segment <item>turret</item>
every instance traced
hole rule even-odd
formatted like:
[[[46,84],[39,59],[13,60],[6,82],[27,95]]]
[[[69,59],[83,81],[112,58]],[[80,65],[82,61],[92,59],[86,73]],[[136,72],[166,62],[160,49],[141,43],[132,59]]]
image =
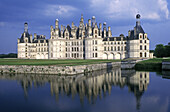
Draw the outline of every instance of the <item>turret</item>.
[[[111,31],[111,27],[109,25],[108,30],[108,37],[111,37],[112,35]]]
[[[82,27],[84,26],[84,21],[83,14],[81,14],[81,17],[79,27],[83,28]]]
[[[88,22],[89,27],[91,27],[91,19],[89,19]]]
[[[30,35],[30,41],[32,44],[32,37],[33,37],[31,33]]]
[[[35,32],[34,35],[34,39],[37,39],[37,36]]]
[[[74,29],[74,22],[72,22],[72,29]]]
[[[104,22],[103,25],[103,37],[106,37],[106,22]]]
[[[100,22],[99,24],[100,36],[102,36],[102,24]]]
[[[63,25],[61,25],[61,38],[63,38]]]
[[[55,24],[55,28],[58,29],[59,27],[59,21],[60,20],[56,19]]]
[[[95,27],[96,20],[94,15],[92,18],[92,27]]]
[[[140,16],[141,18],[140,14],[137,14],[136,17],[137,22],[136,20],[136,26],[140,26]]]
[[[24,23],[24,32],[27,33],[28,33],[28,23]]]

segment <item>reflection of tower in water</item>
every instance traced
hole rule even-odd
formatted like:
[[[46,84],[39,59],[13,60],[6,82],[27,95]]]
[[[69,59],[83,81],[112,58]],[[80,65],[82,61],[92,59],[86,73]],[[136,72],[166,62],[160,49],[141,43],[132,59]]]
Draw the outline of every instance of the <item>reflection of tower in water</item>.
[[[76,76],[65,76],[45,75],[34,75],[28,74],[30,75],[25,75],[21,74],[21,75],[17,74],[10,76],[12,75],[0,75],[0,78],[3,79],[18,80],[21,84],[24,90],[25,94],[25,96],[30,95],[26,92],[31,89],[32,86],[37,87],[43,86],[47,83],[49,82],[50,83],[51,95],[55,95],[57,100],[58,100],[60,95],[65,95],[70,96],[74,99],[75,96],[78,95],[80,99],[80,102],[83,103],[85,98],[88,99],[89,103],[95,103],[95,102],[99,97],[101,99],[111,93],[112,86],[118,86],[121,88],[128,87],[130,92],[134,93],[136,97],[137,105],[137,109],[141,108],[140,107],[140,99],[146,89],[147,91],[147,87],[149,83],[149,72],[138,72],[134,70],[122,70],[119,68],[108,72],[107,70],[95,71],[94,73],[85,75],[84,74]]]

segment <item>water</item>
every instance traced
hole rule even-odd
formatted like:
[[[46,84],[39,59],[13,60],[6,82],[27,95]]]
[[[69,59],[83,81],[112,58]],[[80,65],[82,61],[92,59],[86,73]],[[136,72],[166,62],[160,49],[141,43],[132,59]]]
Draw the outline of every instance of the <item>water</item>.
[[[170,72],[163,72],[164,75],[160,75],[160,73],[152,72],[144,72],[132,70],[121,70],[120,68],[116,68],[118,69],[97,71],[91,74],[83,74],[76,76],[66,76],[46,75],[42,75],[6,74],[0,74],[0,112],[81,112],[117,112],[170,112],[170,88],[169,90],[170,82],[169,78]]]

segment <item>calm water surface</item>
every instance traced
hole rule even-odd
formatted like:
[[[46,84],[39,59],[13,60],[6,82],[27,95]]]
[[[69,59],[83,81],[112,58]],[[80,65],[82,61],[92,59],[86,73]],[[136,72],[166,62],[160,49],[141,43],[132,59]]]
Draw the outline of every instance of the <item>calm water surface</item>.
[[[112,70],[104,70],[95,72],[91,74],[83,74],[76,76],[66,76],[46,75],[42,75],[6,74],[0,74],[0,112],[88,112],[150,112],[170,112],[170,78],[170,73],[166,72],[161,73],[151,72],[144,72],[132,70],[122,70],[119,68]]]

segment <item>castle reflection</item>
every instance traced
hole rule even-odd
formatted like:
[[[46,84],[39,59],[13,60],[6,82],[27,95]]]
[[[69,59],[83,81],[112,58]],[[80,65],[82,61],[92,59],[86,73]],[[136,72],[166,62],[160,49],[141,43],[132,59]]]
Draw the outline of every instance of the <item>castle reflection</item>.
[[[57,100],[58,100],[60,95],[64,95],[71,96],[73,99],[77,94],[80,98],[80,102],[83,103],[85,98],[87,98],[90,104],[91,103],[96,103],[94,102],[98,99],[96,98],[101,98],[101,99],[107,95],[107,94],[111,94],[111,91],[115,85],[121,88],[129,87],[128,88],[128,90],[134,94],[136,98],[136,108],[140,110],[140,100],[143,94],[147,89],[149,82],[149,72],[141,72],[133,70],[122,70],[119,68],[115,68],[117,69],[107,70],[95,71],[95,72],[87,74],[82,74],[74,76],[64,76],[48,75],[44,75],[26,74],[28,75],[20,74],[2,74],[0,75],[0,79],[16,80],[19,81],[24,91],[26,98],[28,95],[28,91],[33,87],[38,87],[45,86],[46,82],[50,84],[51,96],[55,95],[56,99]]]

